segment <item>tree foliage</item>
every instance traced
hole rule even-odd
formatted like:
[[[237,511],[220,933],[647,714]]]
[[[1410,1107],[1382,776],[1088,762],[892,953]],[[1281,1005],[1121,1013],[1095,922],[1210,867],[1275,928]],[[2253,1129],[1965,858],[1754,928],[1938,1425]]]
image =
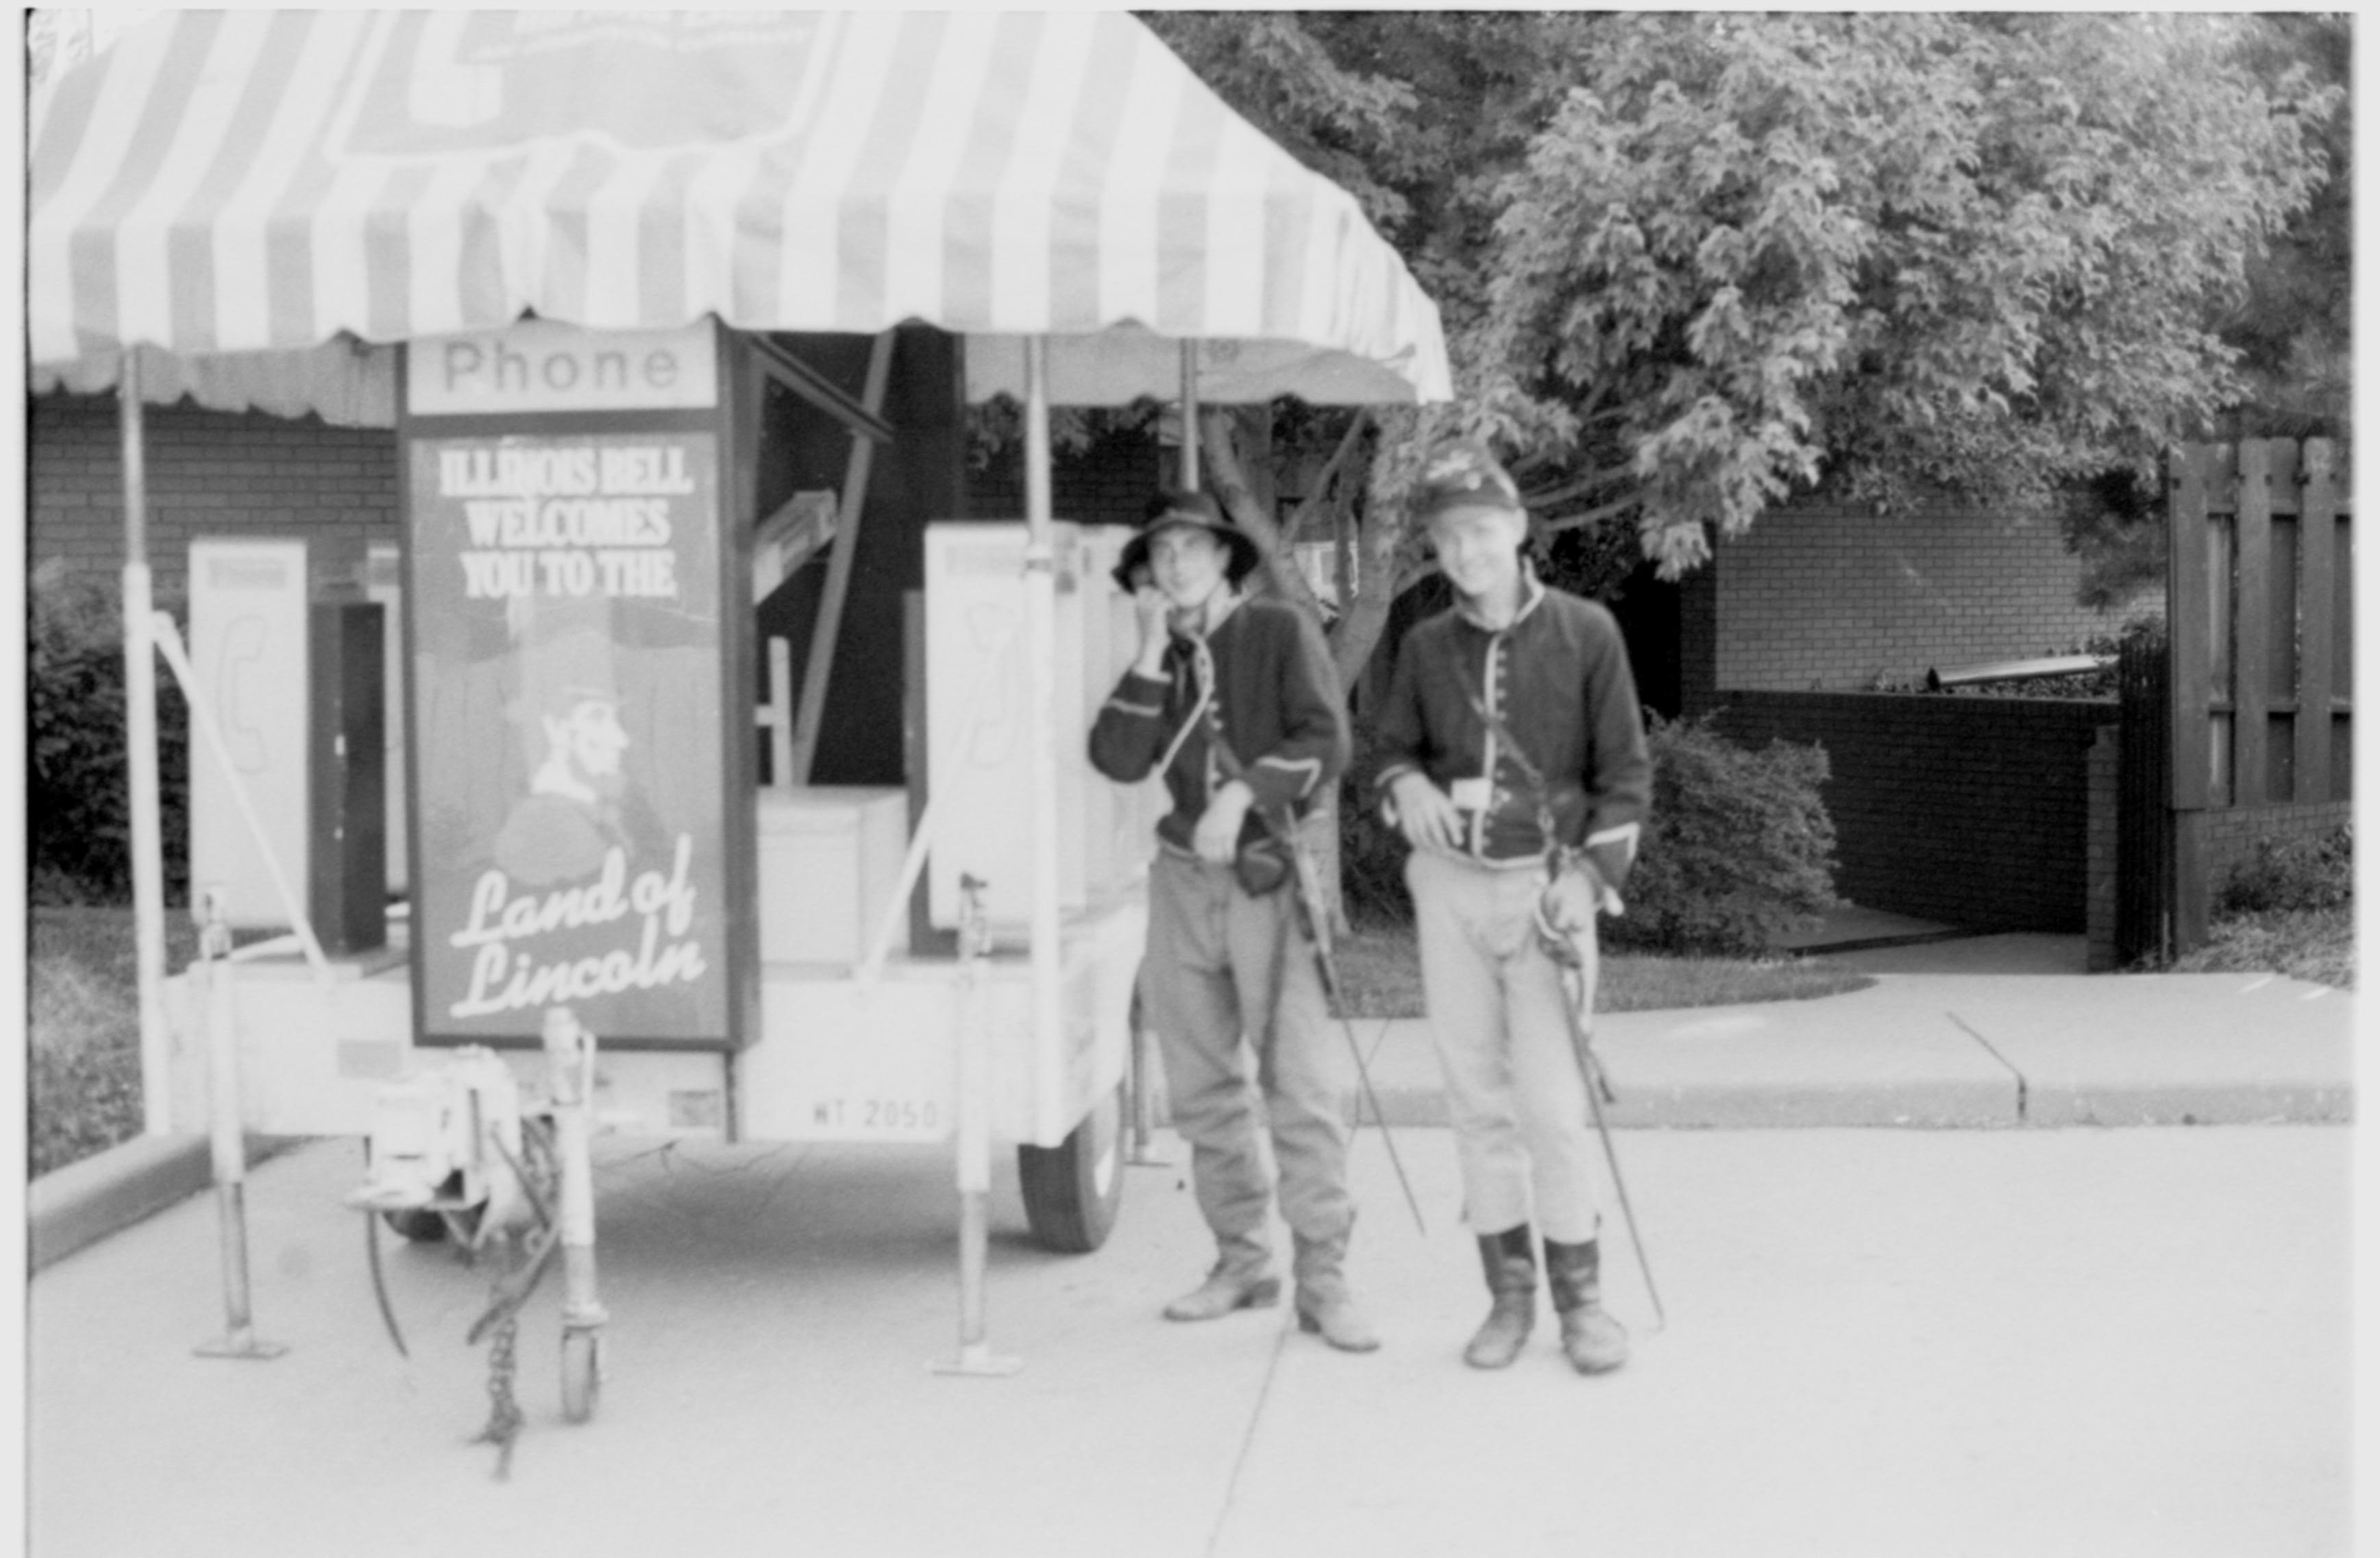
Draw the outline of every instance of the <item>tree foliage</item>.
[[[2318,89],[2339,94],[2338,108],[2310,131],[2328,171],[2308,203],[2249,261],[2244,297],[2222,322],[2221,335],[2240,355],[2240,371],[2245,393],[2216,430],[2222,437],[2341,437],[2349,433],[2351,410],[2352,200],[2351,158],[2353,130],[2350,86],[2352,57],[2352,22],[2346,14],[2258,13],[2236,18],[2235,57],[2261,79],[2284,84],[2299,74]]]
[[[2341,91],[2302,60],[2335,41],[2320,25],[2258,56],[2240,17],[2087,15],[1342,12],[1158,14],[1145,18],[1234,109],[1355,195],[1441,305],[1458,383],[1455,407],[1329,414],[1210,413],[1204,434],[1219,492],[1253,529],[1306,536],[1354,527],[1366,588],[1333,629],[1343,671],[1362,665],[1393,595],[1427,567],[1400,501],[1426,439],[1459,426],[1509,452],[1534,513],[1549,532],[1622,526],[1673,577],[1791,493],[1826,486],[1884,505],[1916,488],[1948,488],[1983,504],[2041,510],[2082,479],[2115,469],[2147,471],[2167,441],[2201,432],[2250,389],[2239,365],[2250,272],[2311,208],[2338,154]],[[1329,470],[1275,513],[1280,472]]]
[[[1607,18],[1595,59],[1505,183],[1483,379],[1488,404],[1607,490],[1633,493],[1647,551],[1673,573],[1706,556],[1708,534],[1739,530],[1789,492],[1827,484],[1883,503],[1918,487],[1949,488],[1992,506],[2043,508],[2067,480],[2121,464],[2149,465],[2168,440],[2209,422],[2240,386],[2216,323],[2241,295],[2248,261],[2310,198],[2325,169],[2309,135],[2337,102],[2300,74],[2264,83],[2238,61],[2218,18],[2187,17],[1636,14]]]

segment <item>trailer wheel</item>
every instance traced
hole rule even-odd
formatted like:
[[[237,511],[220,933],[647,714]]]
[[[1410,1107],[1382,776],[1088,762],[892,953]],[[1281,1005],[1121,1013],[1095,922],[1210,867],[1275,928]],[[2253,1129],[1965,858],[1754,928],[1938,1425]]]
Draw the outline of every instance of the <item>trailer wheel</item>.
[[[573,1423],[584,1423],[593,1418],[600,1393],[601,1367],[598,1333],[590,1329],[565,1329],[562,1339],[562,1403],[565,1419]]]
[[[418,1243],[432,1244],[444,1241],[449,1236],[446,1222],[440,1212],[426,1207],[386,1211],[382,1214],[389,1227],[407,1240]]]
[[[1126,1085],[1120,1079],[1056,1149],[1020,1144],[1017,1150],[1021,1187],[1029,1227],[1036,1243],[1055,1253],[1080,1254],[1094,1251],[1105,1242],[1116,1221],[1123,1187],[1123,1132],[1126,1106]]]

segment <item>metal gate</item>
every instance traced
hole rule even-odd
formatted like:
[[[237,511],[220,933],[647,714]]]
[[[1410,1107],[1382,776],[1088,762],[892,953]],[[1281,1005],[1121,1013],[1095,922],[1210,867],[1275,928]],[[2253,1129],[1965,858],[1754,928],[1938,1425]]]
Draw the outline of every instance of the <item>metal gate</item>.
[[[2170,653],[2162,634],[2129,636],[2119,647],[2118,669],[2119,712],[2117,832],[2117,904],[2113,952],[2119,969],[2144,958],[2166,959],[2171,951],[2174,869],[2173,833],[2168,805],[2170,760],[2168,684]]]

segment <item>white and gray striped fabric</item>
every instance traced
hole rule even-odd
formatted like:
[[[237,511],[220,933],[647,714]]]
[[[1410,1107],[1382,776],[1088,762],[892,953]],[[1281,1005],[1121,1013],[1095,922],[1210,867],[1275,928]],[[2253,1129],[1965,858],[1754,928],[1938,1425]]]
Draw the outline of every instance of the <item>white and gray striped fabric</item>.
[[[300,385],[387,371],[375,345],[504,326],[528,314],[597,329],[672,328],[710,314],[743,331],[875,333],[913,319],[968,335],[971,396],[1017,387],[1025,336],[1053,340],[1052,399],[1105,405],[1179,391],[1178,340],[1200,338],[1200,393],[1219,402],[1288,393],[1326,403],[1444,400],[1451,391],[1438,310],[1344,190],[1308,171],[1231,111],[1141,24],[1124,13],[322,11],[165,12],[55,83],[31,136],[27,241],[28,343],[35,387],[102,388],[116,354],[136,344],[182,356],[305,353]]]

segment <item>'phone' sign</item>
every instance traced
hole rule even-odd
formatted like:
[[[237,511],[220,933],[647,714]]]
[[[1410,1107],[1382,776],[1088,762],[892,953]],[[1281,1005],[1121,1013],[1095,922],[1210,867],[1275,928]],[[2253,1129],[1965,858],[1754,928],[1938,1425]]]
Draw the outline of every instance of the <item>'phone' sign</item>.
[[[407,344],[407,408],[414,415],[435,416],[711,408],[718,400],[714,331],[707,320],[681,329],[649,331],[590,331],[551,322],[528,321],[505,330],[416,340]]]

